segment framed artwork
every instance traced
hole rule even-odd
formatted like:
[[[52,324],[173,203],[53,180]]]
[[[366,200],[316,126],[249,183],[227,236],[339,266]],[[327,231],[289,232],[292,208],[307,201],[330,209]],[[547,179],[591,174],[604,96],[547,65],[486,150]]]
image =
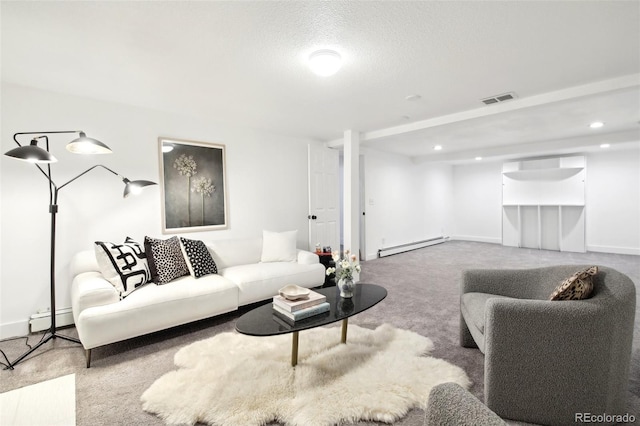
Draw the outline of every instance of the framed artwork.
[[[225,145],[210,143],[181,140],[159,137],[159,143],[162,216],[162,233],[169,233],[218,230],[228,227],[225,152]]]

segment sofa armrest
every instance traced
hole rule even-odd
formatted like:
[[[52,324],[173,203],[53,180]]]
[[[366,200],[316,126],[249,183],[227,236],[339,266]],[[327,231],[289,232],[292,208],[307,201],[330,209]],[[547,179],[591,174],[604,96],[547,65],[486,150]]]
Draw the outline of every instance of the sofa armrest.
[[[473,395],[457,384],[452,382],[447,382],[433,387],[430,392],[426,412],[426,416],[427,424],[431,426],[449,426],[453,425],[464,426],[504,426],[506,423]]]
[[[106,305],[119,302],[120,298],[119,294],[115,287],[98,272],[85,272],[76,276],[72,282],[71,295],[72,308],[75,321],[83,310],[90,307]]]
[[[318,255],[309,251],[298,249],[297,252],[297,262],[300,264],[315,264],[319,263],[319,259]]]

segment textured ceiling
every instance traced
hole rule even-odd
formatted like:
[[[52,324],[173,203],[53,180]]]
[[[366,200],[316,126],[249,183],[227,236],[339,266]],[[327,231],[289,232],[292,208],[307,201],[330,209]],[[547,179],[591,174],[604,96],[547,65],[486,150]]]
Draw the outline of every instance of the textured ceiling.
[[[559,150],[564,142],[589,134],[588,121],[598,118],[608,123],[599,133],[628,133],[623,139],[640,139],[640,3],[635,1],[470,2],[345,2],[202,2],[190,1],[162,2],[1,2],[2,80],[12,83],[202,117],[215,122],[262,129],[283,134],[327,141],[338,140],[346,129],[369,133],[392,128],[385,137],[363,137],[364,146],[424,159],[458,159],[472,155],[507,154],[515,146],[554,141]],[[320,78],[309,71],[305,58],[318,48],[334,48],[345,58],[343,68],[333,77]],[[518,93],[518,99],[500,105],[499,114],[489,113],[479,99],[511,91]],[[545,103],[523,108],[529,98],[578,86],[588,87],[571,96],[550,97]],[[470,111],[470,115],[435,126],[428,121]],[[588,86],[604,80],[625,82],[593,91]],[[443,152],[433,153],[432,145],[443,144]],[[404,99],[413,93],[422,96],[415,102]],[[422,123],[408,132],[402,130],[410,123]]]

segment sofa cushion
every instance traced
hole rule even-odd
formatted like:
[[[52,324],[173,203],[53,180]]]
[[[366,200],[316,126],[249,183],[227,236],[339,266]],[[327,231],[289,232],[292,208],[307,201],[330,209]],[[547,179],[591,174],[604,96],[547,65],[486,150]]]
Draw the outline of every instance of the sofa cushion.
[[[285,285],[294,284],[307,288],[321,285],[324,281],[324,266],[319,263],[312,265],[305,265],[289,262],[270,262],[236,266],[219,270],[219,274],[235,283],[239,289],[239,305],[244,305],[266,299],[278,294],[278,290]]]
[[[196,280],[188,275],[163,285],[149,283],[119,302],[85,309],[79,313],[76,325],[83,346],[88,349],[209,317],[236,310],[238,297],[238,289],[234,284],[217,274],[211,274]]]
[[[193,240],[181,237],[180,238],[180,243],[186,264],[191,275],[195,278],[199,278],[206,275],[213,274],[217,274],[217,267],[215,262],[212,258],[205,244],[199,240]]]
[[[108,242],[96,241],[94,248],[95,256],[101,273],[117,290],[121,298],[126,297],[136,289],[150,281],[151,277],[150,271],[144,249],[140,244],[128,238],[121,244]]]
[[[149,265],[153,282],[160,284],[164,284],[182,276],[190,274],[184,258],[178,237],[175,236],[165,240],[157,239],[145,236],[145,247],[149,261]]]
[[[549,300],[579,300],[588,298],[591,294],[593,290],[593,278],[598,272],[598,266],[592,266],[577,272],[562,282],[554,291],[551,295]]]
[[[226,268],[239,265],[253,264],[260,262],[262,247],[262,238],[255,238],[253,239],[243,239],[208,241],[206,244],[209,251],[216,264],[219,271]]]
[[[461,309],[463,316],[468,323],[471,322],[480,332],[484,334],[485,326],[485,310],[486,302],[492,298],[513,299],[509,297],[491,294],[470,292],[462,294]]]
[[[297,230],[284,232],[273,232],[264,230],[263,233],[263,245],[261,258],[261,262],[293,262],[297,260]]]

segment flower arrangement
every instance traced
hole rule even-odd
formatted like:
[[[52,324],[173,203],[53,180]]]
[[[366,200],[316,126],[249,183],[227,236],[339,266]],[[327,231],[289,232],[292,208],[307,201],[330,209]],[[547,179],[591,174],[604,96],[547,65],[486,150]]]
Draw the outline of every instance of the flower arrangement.
[[[327,268],[326,273],[328,275],[335,273],[336,279],[340,280],[343,279],[352,281],[354,272],[361,273],[361,267],[358,262],[356,255],[350,254],[350,250],[345,250],[342,256],[338,251],[332,251],[332,257],[337,267],[331,267]]]

